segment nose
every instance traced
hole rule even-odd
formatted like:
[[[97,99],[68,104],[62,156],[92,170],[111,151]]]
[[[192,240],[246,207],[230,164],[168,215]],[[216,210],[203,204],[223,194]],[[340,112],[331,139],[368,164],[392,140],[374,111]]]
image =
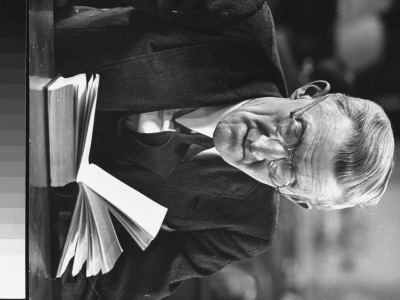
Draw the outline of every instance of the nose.
[[[259,161],[264,160],[271,161],[279,159],[286,158],[287,156],[287,152],[284,147],[280,144],[278,140],[269,138],[267,136],[261,135],[258,139],[250,144],[249,149],[250,153]]]

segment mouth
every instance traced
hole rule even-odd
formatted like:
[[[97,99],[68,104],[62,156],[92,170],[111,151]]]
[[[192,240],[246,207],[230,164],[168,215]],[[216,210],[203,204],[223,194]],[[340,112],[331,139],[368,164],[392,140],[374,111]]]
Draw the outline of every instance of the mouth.
[[[247,161],[247,157],[249,156],[249,146],[251,142],[252,141],[249,141],[248,137],[250,130],[248,127],[243,137],[242,144],[242,152],[243,156],[242,157],[242,161],[245,162]]]
[[[258,130],[252,129],[247,129],[246,134],[244,135],[242,144],[243,154],[242,162],[246,164],[251,164],[256,162],[260,162],[260,159],[255,156],[250,150],[250,147],[252,143],[257,140],[257,139],[259,135]]]

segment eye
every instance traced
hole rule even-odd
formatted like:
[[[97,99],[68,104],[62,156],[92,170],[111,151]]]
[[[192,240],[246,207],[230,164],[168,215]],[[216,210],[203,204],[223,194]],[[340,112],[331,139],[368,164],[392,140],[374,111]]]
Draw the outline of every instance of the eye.
[[[294,192],[294,193],[299,190],[299,184],[296,177],[294,178],[296,178],[294,182],[291,184],[287,186],[287,188]]]
[[[308,122],[307,121],[305,118],[299,116],[295,116],[294,119],[297,121],[301,128],[301,136],[305,135],[304,134],[305,129],[306,130]]]
[[[296,197],[296,194],[297,196],[299,190],[298,188],[298,184],[296,178],[293,182],[288,185],[281,187],[280,190],[281,194],[288,197]]]
[[[295,175],[294,169],[289,161],[285,159],[281,159],[270,162],[269,167],[269,175],[271,180],[274,185],[281,187],[285,187],[290,185],[296,180]]]
[[[299,182],[296,175],[295,174],[295,179],[293,183],[287,186],[286,187],[289,192],[289,195],[292,195],[292,197],[300,197],[299,194],[308,194],[310,191],[303,185]]]
[[[303,130],[302,127],[302,123],[297,120],[298,119],[291,118],[287,118],[279,123],[277,127],[277,134],[279,139],[286,147],[290,148],[294,148],[301,140]]]

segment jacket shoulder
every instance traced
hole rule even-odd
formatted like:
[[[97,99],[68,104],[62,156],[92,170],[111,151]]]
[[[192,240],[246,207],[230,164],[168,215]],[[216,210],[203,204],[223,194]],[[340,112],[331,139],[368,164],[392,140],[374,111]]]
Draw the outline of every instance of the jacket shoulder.
[[[241,1],[223,0],[216,0],[206,1],[200,0],[187,2],[189,1],[172,0],[170,1],[160,1],[154,0],[150,1],[142,0],[124,0],[125,3],[136,8],[158,16],[161,20],[174,22],[184,26],[201,28],[202,27],[214,27],[239,21],[253,14],[260,9],[261,9],[265,2],[265,0],[245,0]]]

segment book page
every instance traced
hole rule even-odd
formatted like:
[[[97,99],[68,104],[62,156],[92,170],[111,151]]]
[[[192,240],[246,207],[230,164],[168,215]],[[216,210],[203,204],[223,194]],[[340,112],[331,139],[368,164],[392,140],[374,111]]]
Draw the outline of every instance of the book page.
[[[87,234],[88,240],[88,250],[86,264],[86,277],[88,277],[92,276],[91,271],[91,266],[93,266],[93,257],[94,249],[97,245],[95,244],[96,240],[93,239],[93,234],[92,230],[93,224],[92,215],[90,211],[90,204],[89,204],[87,195],[85,190],[86,199],[85,200],[86,216],[87,226],[88,236]]]
[[[89,81],[87,95],[86,110],[86,114],[84,118],[82,132],[82,140],[81,142],[83,146],[81,156],[81,162],[78,169],[78,177],[79,175],[79,171],[83,166],[87,166],[89,163],[89,157],[91,144],[92,140],[94,121],[95,111],[97,100],[97,95],[99,83],[99,76],[97,75]]]
[[[80,74],[69,78],[58,77],[48,84],[47,88],[47,93],[49,124],[50,171],[52,186],[62,186],[75,180],[77,172],[78,149],[79,123],[78,113],[80,112],[78,105],[86,96],[86,74]]]
[[[105,203],[104,199],[88,187],[83,184],[82,185],[86,192],[89,203],[89,207],[91,211],[91,217],[92,227],[91,226],[93,246],[94,244],[96,246],[92,248],[92,253],[93,265],[90,265],[91,275],[96,275],[101,270],[103,274],[109,272],[113,267],[118,258],[123,251],[120,245]]]
[[[81,193],[80,189],[73,213],[67,236],[64,242],[63,250],[57,272],[56,277],[60,277],[65,271],[67,267],[69,262],[75,254],[76,247],[78,242],[79,231],[79,227],[83,225],[79,223],[82,219],[83,202]]]
[[[57,89],[48,89],[48,111],[49,133],[49,149],[51,184],[53,186],[63,186],[75,180],[76,174],[75,149],[74,109],[74,85],[67,85]]]
[[[110,202],[106,201],[105,200],[105,204],[110,211],[127,231],[134,240],[139,246],[142,250],[145,250],[146,248],[150,243],[153,239],[154,237],[151,236],[144,230],[128,217],[121,211],[114,207]]]
[[[161,226],[167,211],[166,208],[153,201],[144,195],[125,184],[103,170],[94,164],[90,164],[89,166],[80,171],[78,181],[82,182],[95,191],[114,206],[116,210],[124,213],[122,215],[127,217],[134,222],[150,236],[154,238],[157,234]]]
[[[75,256],[73,264],[72,272],[72,276],[76,276],[82,268],[83,264],[87,261],[88,257],[89,245],[89,228],[88,221],[89,217],[87,211],[87,199],[84,199],[83,197],[87,197],[86,192],[80,187],[82,192],[82,211],[80,215],[78,240],[77,245],[75,252]]]
[[[84,123],[85,110],[87,101],[87,97],[88,85],[86,79],[86,74],[81,74],[74,77],[80,76],[78,82],[76,86],[76,101],[75,120],[76,152],[76,166],[79,167],[82,154],[82,139]]]

